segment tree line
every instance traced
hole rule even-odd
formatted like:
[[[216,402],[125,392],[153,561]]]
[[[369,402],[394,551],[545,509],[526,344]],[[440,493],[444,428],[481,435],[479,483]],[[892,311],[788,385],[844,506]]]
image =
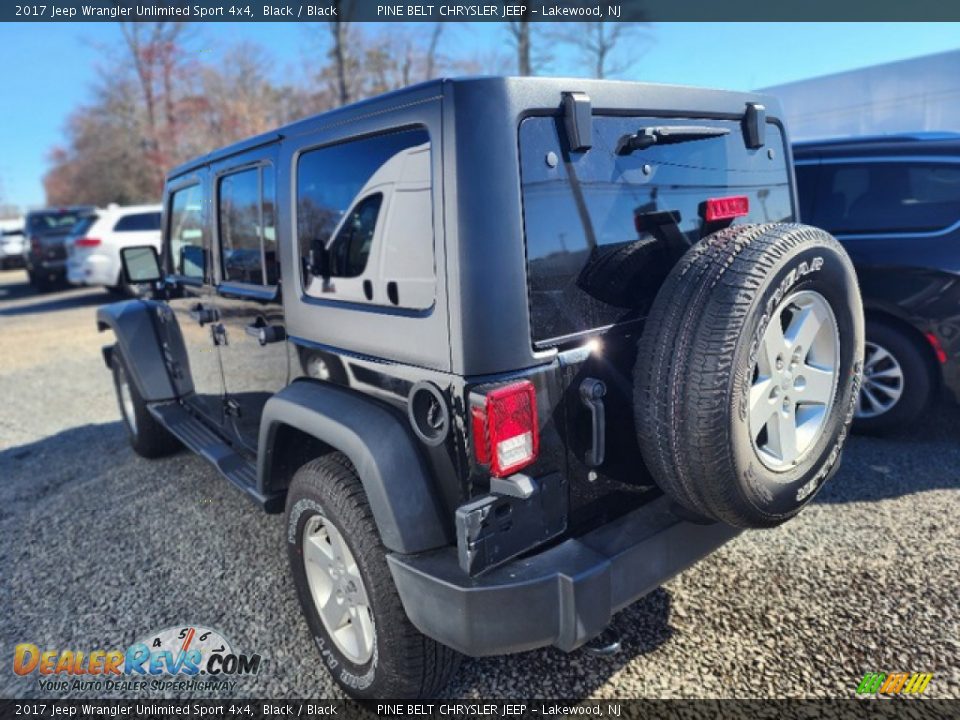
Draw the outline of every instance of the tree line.
[[[583,65],[578,75],[604,77],[625,72],[636,63],[648,34],[642,24],[569,23],[552,30],[523,19],[504,25],[507,52],[493,51],[490,56],[467,57],[458,51],[458,34],[468,32],[468,26],[452,23],[376,26],[342,22],[316,24],[309,29],[304,50],[311,71],[299,82],[276,81],[270,52],[258,44],[243,41],[226,49],[217,63],[206,60],[200,26],[176,22],[120,23],[121,45],[102,49],[102,60],[87,102],[67,117],[63,143],[49,151],[49,169],[43,180],[48,205],[156,202],[161,194],[164,176],[172,167],[211,150],[316,113],[442,75],[491,73],[533,75],[549,71],[554,60],[551,50],[567,45]]]

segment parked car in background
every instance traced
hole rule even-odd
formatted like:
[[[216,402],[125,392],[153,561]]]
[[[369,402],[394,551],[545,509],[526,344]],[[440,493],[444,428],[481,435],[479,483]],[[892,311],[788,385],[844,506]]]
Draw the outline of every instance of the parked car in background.
[[[25,250],[24,259],[31,283],[39,292],[47,291],[64,282],[66,273],[66,256],[65,241],[78,221],[96,212],[95,206],[86,205],[58,208],[50,208],[31,212],[26,216],[25,229],[28,244]]]
[[[161,204],[153,205],[121,206],[111,205],[79,220],[71,232],[66,244],[67,252],[67,279],[74,285],[104,286],[116,292],[129,294],[127,286],[123,282],[120,251],[123,247],[151,245],[160,250]]]
[[[24,218],[0,220],[0,270],[15,267],[23,267],[25,244],[24,239]]]
[[[802,221],[827,230],[842,242],[856,265],[867,320],[864,378],[854,426],[865,431],[898,428],[918,418],[932,396],[944,384],[960,400],[960,133],[920,133],[912,134],[813,141],[793,145]]]

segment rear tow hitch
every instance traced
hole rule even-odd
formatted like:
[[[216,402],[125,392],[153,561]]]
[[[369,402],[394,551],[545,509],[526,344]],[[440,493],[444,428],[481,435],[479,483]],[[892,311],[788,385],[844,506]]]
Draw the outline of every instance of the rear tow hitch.
[[[598,635],[584,645],[582,649],[589,654],[600,657],[604,657],[611,656],[619,652],[622,648],[620,634],[614,627],[608,626]]]

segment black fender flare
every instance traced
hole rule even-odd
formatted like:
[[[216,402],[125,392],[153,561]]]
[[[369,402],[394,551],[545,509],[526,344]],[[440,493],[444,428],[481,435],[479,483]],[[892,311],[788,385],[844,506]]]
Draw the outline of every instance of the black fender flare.
[[[124,357],[127,361],[128,369],[138,390],[145,401],[150,402],[174,399],[177,395],[164,362],[163,349],[154,324],[157,302],[134,299],[97,307],[96,318],[98,331],[113,330]]]
[[[315,438],[346,455],[354,466],[362,483],[383,543],[391,551],[408,554],[446,546],[453,542],[444,522],[440,502],[429,471],[403,415],[389,406],[353,391],[329,383],[302,380],[291,384],[270,398],[264,408],[260,426],[257,476],[258,488],[261,493],[268,493],[277,431],[284,426],[290,426]]]

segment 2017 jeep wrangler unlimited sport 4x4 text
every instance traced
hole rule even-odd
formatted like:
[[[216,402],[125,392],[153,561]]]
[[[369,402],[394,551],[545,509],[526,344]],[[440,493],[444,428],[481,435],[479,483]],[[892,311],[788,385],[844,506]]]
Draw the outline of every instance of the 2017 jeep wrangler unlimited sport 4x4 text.
[[[430,82],[314,117],[197,159],[170,172],[165,191],[162,254],[149,247],[124,249],[126,279],[153,285],[148,297],[101,307],[96,322],[117,337],[105,351],[133,449],[152,458],[187,445],[268,511],[286,511],[286,543],[296,590],[324,663],[345,691],[356,697],[430,696],[450,678],[460,656],[515,652],[548,645],[571,651],[603,632],[612,615],[735,536],[741,529],[777,526],[797,514],[835,470],[857,398],[863,342],[862,310],[854,271],[843,249],[826,232],[798,224],[790,151],[775,100],[746,94],[605,81],[484,78]]]

